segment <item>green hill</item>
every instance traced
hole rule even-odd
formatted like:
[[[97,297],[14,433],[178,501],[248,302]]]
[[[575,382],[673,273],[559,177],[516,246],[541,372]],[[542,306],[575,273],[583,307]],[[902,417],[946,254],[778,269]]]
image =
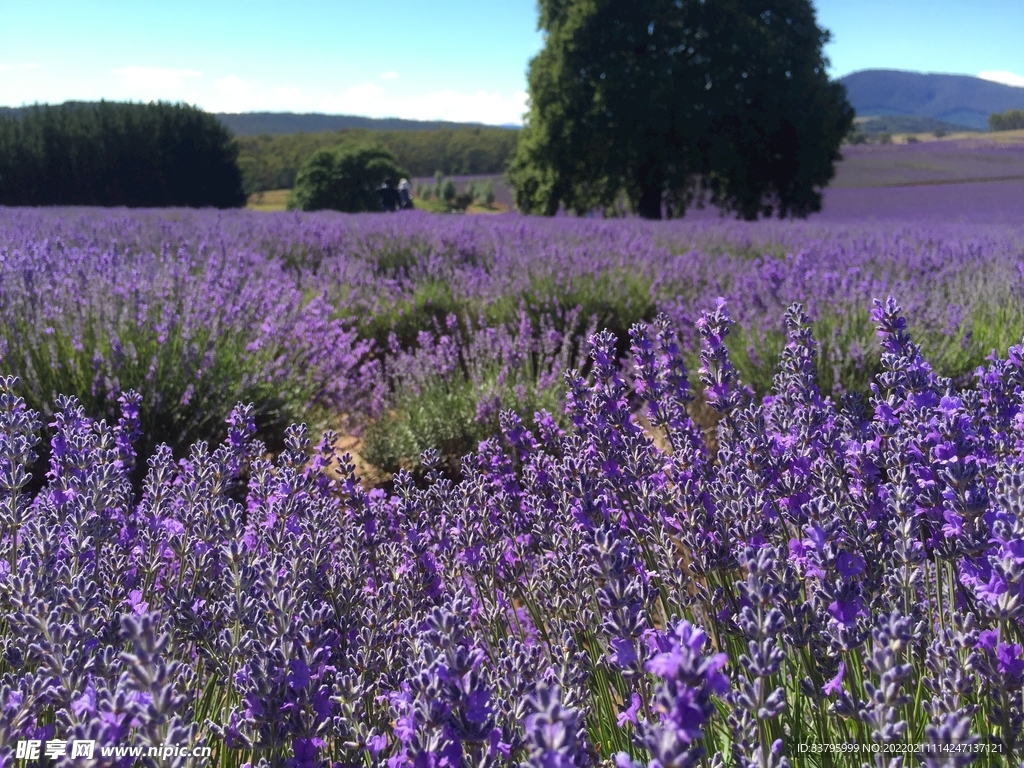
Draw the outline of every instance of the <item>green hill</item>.
[[[476,123],[459,123],[440,121],[422,121],[393,118],[372,118],[348,115],[332,115],[316,113],[289,113],[253,112],[249,113],[216,113],[217,118],[237,136],[254,136],[262,134],[273,134],[317,133],[350,129],[358,129],[388,131],[413,131],[491,127]],[[506,130],[516,126],[500,126]]]
[[[393,153],[399,164],[415,177],[432,176],[438,169],[447,176],[501,174],[515,147],[519,132],[502,128],[464,127],[445,127],[428,130],[371,130],[355,128],[315,133],[301,133],[286,135],[239,136],[239,165],[242,171],[245,191],[249,194],[266,190],[292,188],[297,170],[316,150],[355,141],[377,141]]]
[[[898,116],[931,118],[960,127],[988,130],[988,115],[1014,109],[1024,109],[1024,88],[1008,86],[972,76],[926,73],[892,70],[864,70],[844,76],[839,80],[846,87],[849,100],[859,116],[867,117]]]

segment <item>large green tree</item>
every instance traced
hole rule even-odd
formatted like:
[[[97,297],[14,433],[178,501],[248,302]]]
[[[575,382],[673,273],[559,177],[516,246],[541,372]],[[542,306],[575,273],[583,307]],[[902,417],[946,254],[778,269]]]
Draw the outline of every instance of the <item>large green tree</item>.
[[[581,214],[599,207],[611,213],[622,200],[643,217],[679,216],[696,200],[704,200],[749,219],[776,214],[802,216],[821,208],[821,188],[832,178],[841,142],[851,126],[854,114],[841,84],[829,81],[822,49],[830,35],[818,26],[811,0],[540,0],[539,27],[547,34],[544,48],[529,64],[530,112],[508,172],[520,210],[553,215],[561,206]]]
[[[378,144],[364,143],[316,151],[300,168],[288,203],[289,207],[305,211],[330,210],[353,212],[380,211],[380,202],[377,191],[386,178],[397,184],[399,178],[408,175],[399,166],[390,152]]]

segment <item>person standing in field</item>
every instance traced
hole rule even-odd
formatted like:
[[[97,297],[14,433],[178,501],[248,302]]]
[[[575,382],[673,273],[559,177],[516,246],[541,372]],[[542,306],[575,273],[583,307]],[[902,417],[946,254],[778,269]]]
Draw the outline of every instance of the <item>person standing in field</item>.
[[[400,203],[400,197],[398,192],[392,185],[392,180],[388,177],[377,191],[381,205],[381,210],[387,212],[393,212],[399,209]]]
[[[410,191],[410,185],[407,179],[404,178],[400,180],[398,187],[398,191],[401,210],[409,209],[413,208]]]

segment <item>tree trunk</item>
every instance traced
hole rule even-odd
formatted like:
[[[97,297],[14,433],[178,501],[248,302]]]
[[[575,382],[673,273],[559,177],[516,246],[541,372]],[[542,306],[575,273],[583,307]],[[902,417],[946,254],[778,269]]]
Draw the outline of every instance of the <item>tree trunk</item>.
[[[638,206],[638,212],[640,216],[646,219],[660,220],[662,217],[662,190],[660,184],[646,183],[641,188],[641,194]]]

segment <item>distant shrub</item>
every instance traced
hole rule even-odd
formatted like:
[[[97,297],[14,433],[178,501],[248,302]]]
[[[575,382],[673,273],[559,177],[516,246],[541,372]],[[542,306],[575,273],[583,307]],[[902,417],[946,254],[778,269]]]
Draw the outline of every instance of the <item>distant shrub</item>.
[[[178,206],[227,208],[244,206],[246,199],[237,160],[239,151],[230,132],[212,115],[192,106],[160,103],[142,104],[101,102],[94,104],[69,103],[58,106],[36,106],[15,117],[0,118],[0,205],[19,206],[80,205],[150,207]]]
[[[480,201],[487,206],[493,205],[495,198],[494,186],[492,180],[488,179],[482,186]]]
[[[942,138],[947,135],[947,131],[941,127],[934,130],[933,135],[937,138]]]
[[[494,201],[494,197],[493,181],[489,179],[485,181],[473,181],[469,182],[466,188],[465,194],[472,202],[487,206],[490,206]]]
[[[1003,131],[1024,129],[1024,110],[1009,110],[1003,113],[995,113],[990,115],[988,119],[990,130],[995,131]]]
[[[386,179],[396,180],[407,174],[399,167],[392,154],[378,144],[360,144],[318,151],[299,170],[294,188],[289,198],[288,207],[304,211],[335,210],[354,213],[381,210],[377,190]]]
[[[442,280],[429,280],[418,285],[411,295],[367,313],[356,321],[361,337],[374,340],[378,348],[385,350],[392,335],[402,349],[416,346],[420,332],[443,324],[448,316],[467,317],[470,311],[469,301],[455,295],[450,285]]]
[[[453,180],[449,179],[443,183],[440,196],[447,202],[453,202],[457,196],[457,192],[455,184]]]
[[[460,211],[464,211],[475,202],[475,197],[473,193],[469,192],[466,192],[459,194],[449,203],[453,208]]]
[[[435,170],[434,177],[435,183],[433,189],[433,193],[436,198],[440,199],[442,195],[442,187],[444,179],[444,173],[440,170]]]
[[[907,136],[907,144],[919,143],[921,141],[915,136]],[[939,137],[938,133],[940,132],[936,131],[936,136]]]
[[[878,140],[880,144],[892,144],[892,135],[888,132],[884,132],[879,135]]]
[[[608,330],[616,336],[620,354],[625,354],[628,348],[629,329],[636,323],[653,320],[657,313],[657,305],[653,294],[651,277],[639,271],[610,270],[600,274],[584,274],[569,276],[546,274],[532,275],[526,288],[520,293],[488,303],[483,310],[489,321],[494,324],[513,322],[521,310],[535,326],[549,322],[555,330],[567,338],[584,338],[598,328]]]
[[[385,415],[366,430],[364,455],[367,461],[383,471],[394,473],[404,469],[422,476],[422,454],[429,449],[436,450],[440,468],[457,477],[460,473],[460,458],[476,449],[481,441],[498,433],[500,412],[513,409],[522,419],[532,419],[536,413],[564,414],[563,376],[568,370],[582,368],[585,358],[573,342],[553,329],[547,322],[535,327],[523,313],[516,322],[463,333],[454,314],[438,325],[435,333],[420,332],[417,348],[403,352],[393,343],[387,374],[390,391]],[[550,417],[565,426],[564,417]]]

